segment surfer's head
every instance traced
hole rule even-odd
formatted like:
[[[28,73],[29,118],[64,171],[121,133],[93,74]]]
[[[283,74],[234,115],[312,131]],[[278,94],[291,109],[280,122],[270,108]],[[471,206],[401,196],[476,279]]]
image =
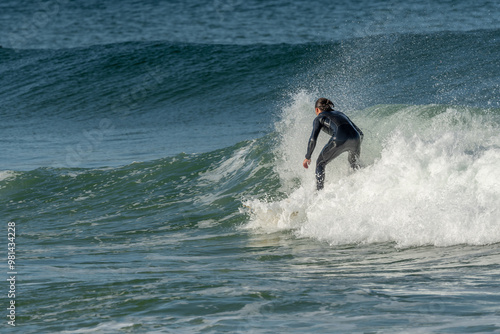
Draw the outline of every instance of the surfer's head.
[[[315,104],[315,110],[318,109],[322,112],[325,111],[332,111],[334,107],[334,106],[333,102],[326,98],[324,98],[322,97],[317,100]]]

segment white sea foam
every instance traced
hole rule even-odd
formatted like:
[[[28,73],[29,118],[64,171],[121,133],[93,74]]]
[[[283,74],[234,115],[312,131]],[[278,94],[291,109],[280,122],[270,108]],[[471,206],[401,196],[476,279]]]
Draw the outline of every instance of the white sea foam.
[[[0,181],[2,181],[10,179],[14,179],[17,175],[18,174],[14,171],[6,170],[4,171],[0,171]]]
[[[290,195],[281,201],[252,200],[244,203],[253,209],[247,228],[266,233],[282,230],[292,230],[297,236],[313,238],[335,244],[393,242],[402,247],[425,245],[487,244],[500,242],[500,135],[498,123],[488,113],[435,106],[401,106],[390,112],[385,105],[350,114],[352,120],[365,130],[365,140],[362,147],[362,159],[366,167],[356,172],[349,172],[345,154],[328,165],[324,190],[315,194],[314,161],[322,146],[320,142],[313,156],[313,165],[307,171],[301,167],[314,114],[311,107],[313,99],[306,92],[295,95],[295,101],[284,113],[284,123],[277,126],[283,137],[283,144],[277,148],[280,161],[276,169]]]
[[[212,183],[217,183],[228,177],[244,170],[249,170],[253,166],[246,165],[245,157],[251,149],[253,142],[249,145],[238,150],[230,157],[201,175],[199,181],[203,184],[203,182]]]
[[[82,328],[77,330],[65,331],[60,332],[62,333],[112,333],[129,330],[135,325],[133,322],[119,322],[112,321],[100,324],[95,327],[89,328]]]
[[[249,172],[256,167],[253,162],[247,162],[245,158],[252,149],[255,142],[254,140],[249,145],[236,150],[232,156],[224,160],[219,164],[215,164],[207,171],[201,174],[200,174],[198,186],[213,187],[217,184],[218,188],[213,191],[205,193],[196,197],[193,201],[203,204],[210,204],[227,195],[226,190],[223,186],[233,182],[232,177],[240,173]]]

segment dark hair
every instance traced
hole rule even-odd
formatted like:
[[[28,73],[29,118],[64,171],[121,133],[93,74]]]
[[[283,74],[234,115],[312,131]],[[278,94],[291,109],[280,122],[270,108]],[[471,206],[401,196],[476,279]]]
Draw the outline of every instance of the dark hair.
[[[332,111],[334,107],[334,106],[333,102],[326,98],[324,98],[322,97],[317,100],[315,104],[315,108],[319,108],[322,111]]]

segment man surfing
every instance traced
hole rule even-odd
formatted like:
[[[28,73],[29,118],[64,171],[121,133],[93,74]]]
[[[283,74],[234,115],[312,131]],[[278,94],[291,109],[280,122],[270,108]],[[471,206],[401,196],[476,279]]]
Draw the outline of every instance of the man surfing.
[[[308,144],[307,152],[303,164],[304,168],[308,168],[311,161],[311,157],[316,145],[316,141],[321,130],[331,136],[330,140],[323,148],[317,159],[316,168],[317,191],[323,189],[325,176],[325,168],[328,163],[344,152],[348,152],[348,161],[352,169],[360,169],[359,165],[360,149],[364,134],[344,113],[334,110],[334,104],[329,99],[323,98],[319,98],[315,104],[315,112],[317,116],[313,123],[313,129]]]

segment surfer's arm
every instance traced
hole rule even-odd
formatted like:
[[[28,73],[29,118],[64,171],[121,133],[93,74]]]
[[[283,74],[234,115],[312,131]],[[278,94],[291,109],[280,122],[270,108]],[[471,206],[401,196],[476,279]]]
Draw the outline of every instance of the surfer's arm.
[[[315,148],[317,139],[321,129],[322,125],[318,116],[314,121],[313,124],[313,129],[311,135],[309,139],[307,151],[306,156],[305,155],[306,160],[310,160],[313,152]]]

